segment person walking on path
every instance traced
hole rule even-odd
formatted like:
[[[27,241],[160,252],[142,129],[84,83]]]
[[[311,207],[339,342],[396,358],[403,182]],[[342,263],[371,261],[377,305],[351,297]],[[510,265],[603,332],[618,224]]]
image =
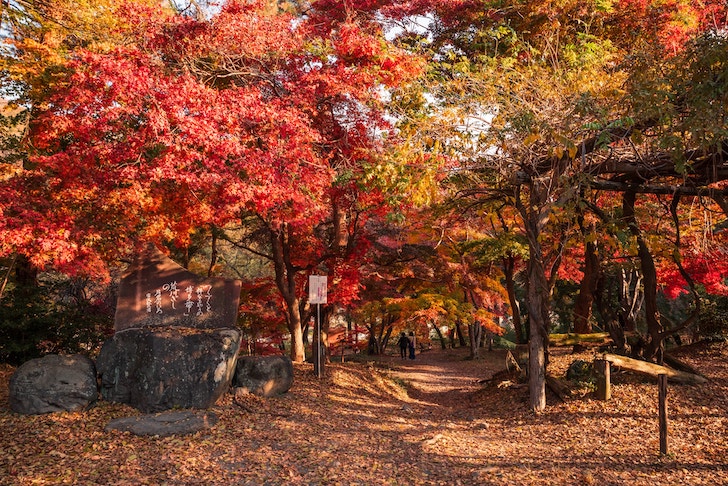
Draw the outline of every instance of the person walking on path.
[[[410,341],[407,337],[405,332],[402,332],[398,341],[398,343],[400,350],[400,354],[402,359],[406,359],[407,357],[407,352],[409,345]]]
[[[415,348],[416,344],[414,332],[410,330],[409,337],[409,358],[411,359],[415,359]]]

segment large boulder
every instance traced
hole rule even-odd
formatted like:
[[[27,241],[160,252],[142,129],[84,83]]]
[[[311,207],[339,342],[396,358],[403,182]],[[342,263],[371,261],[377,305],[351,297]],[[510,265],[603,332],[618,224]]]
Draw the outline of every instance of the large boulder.
[[[158,412],[175,408],[207,408],[213,405],[229,388],[234,372],[242,335],[236,329],[196,329],[172,328],[139,328],[120,331],[104,343],[97,359],[98,372],[101,378],[101,394],[104,399],[114,402],[126,403],[146,413]]]
[[[240,356],[238,360],[232,384],[234,393],[249,393],[262,396],[269,397],[285,393],[290,389],[293,383],[293,367],[291,359],[286,356]]]
[[[66,411],[85,410],[97,400],[98,394],[95,365],[92,360],[82,355],[64,356],[54,354],[24,362],[10,378],[9,387],[9,402],[11,410],[18,413],[27,414],[39,414]]]

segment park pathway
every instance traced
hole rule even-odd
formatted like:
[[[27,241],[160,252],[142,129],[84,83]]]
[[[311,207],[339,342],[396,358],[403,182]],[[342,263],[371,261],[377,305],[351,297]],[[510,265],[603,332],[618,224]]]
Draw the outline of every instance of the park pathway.
[[[397,356],[387,357],[387,363],[391,369],[391,376],[402,381],[407,385],[410,397],[419,401],[447,408],[459,408],[467,405],[469,396],[484,387],[477,381],[489,378],[495,373],[505,368],[505,351],[500,350],[490,351],[482,350],[479,359],[473,360],[469,358],[469,349],[465,347],[451,349],[432,348],[417,354],[414,360],[402,359]]]

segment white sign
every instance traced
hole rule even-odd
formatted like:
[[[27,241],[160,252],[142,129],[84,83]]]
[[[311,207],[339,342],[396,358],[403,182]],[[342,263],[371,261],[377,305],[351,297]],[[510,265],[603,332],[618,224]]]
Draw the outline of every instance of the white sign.
[[[309,303],[314,304],[327,304],[327,276],[310,275],[309,280]]]

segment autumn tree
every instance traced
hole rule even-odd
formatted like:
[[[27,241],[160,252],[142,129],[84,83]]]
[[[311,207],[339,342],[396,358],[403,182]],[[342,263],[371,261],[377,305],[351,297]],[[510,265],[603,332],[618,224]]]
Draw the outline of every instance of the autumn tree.
[[[0,9],[0,28],[3,34],[0,44],[0,181],[0,211],[3,229],[12,228],[9,232],[2,231],[0,258],[3,270],[0,292],[2,315],[3,352],[12,348],[13,360],[36,357],[37,353],[57,351],[74,352],[84,345],[88,349],[107,332],[113,319],[112,288],[96,278],[105,271],[86,273],[87,269],[101,270],[93,261],[85,262],[74,275],[62,275],[43,265],[30,254],[55,251],[50,234],[45,246],[20,252],[19,247],[33,240],[33,234],[40,236],[48,227],[38,223],[36,209],[47,203],[33,185],[18,184],[19,179],[26,179],[33,168],[31,157],[32,147],[28,148],[29,122],[47,108],[52,91],[67,77],[74,49],[80,46],[90,51],[103,52],[124,43],[128,27],[122,18],[114,15],[114,2],[92,2],[59,0],[32,2],[20,1],[2,2]],[[16,212],[20,202],[27,203],[26,209]],[[37,179],[38,186],[46,182],[42,179]]]
[[[386,210],[386,203],[375,185],[367,186],[367,173],[386,153],[386,145],[397,138],[380,136],[390,125],[383,116],[381,95],[385,87],[402,83],[418,70],[413,57],[387,43],[374,17],[351,9],[340,10],[326,2],[314,2],[306,12],[284,12],[267,2],[228,2],[209,19],[182,15],[136,3],[120,4],[112,13],[127,27],[122,42],[108,49],[90,49],[84,44],[69,46],[68,61],[31,123],[24,147],[29,155],[29,168],[3,182],[2,251],[26,254],[35,266],[79,271],[79,261],[88,270],[98,270],[144,241],[167,242],[183,249],[198,230],[221,231],[217,237],[236,240],[225,228],[242,226],[250,238],[236,243],[271,261],[293,342],[292,358],[303,360],[302,323],[306,308],[305,279],[313,271],[327,271],[341,300],[355,296],[356,264],[366,240],[359,231],[370,209]]]
[[[490,264],[479,247],[488,238],[469,228],[462,221],[458,223],[443,217],[443,212],[425,208],[410,208],[400,221],[382,221],[371,231],[377,236],[370,251],[371,257],[362,271],[365,289],[362,293],[363,303],[358,311],[371,325],[375,342],[381,336],[387,339],[393,333],[415,330],[419,340],[428,338],[430,333],[436,334],[444,350],[448,336],[441,332],[442,327],[452,328],[464,347],[466,338],[470,339],[473,358],[477,355],[483,332],[501,333],[502,329],[494,322],[494,316],[501,312],[505,293],[499,279],[491,277]],[[371,350],[380,353],[384,346],[377,344]],[[462,235],[470,230],[473,236],[463,240]],[[383,333],[381,325],[390,330],[388,334]]]
[[[505,200],[518,211],[529,246],[527,303],[530,332],[530,358],[529,371],[531,406],[537,412],[545,407],[544,380],[550,304],[549,265],[543,248],[544,235],[562,233],[559,220],[579,221],[571,216],[554,218],[562,212],[572,213],[585,191],[609,189],[626,190],[625,211],[632,206],[628,188],[618,182],[644,186],[645,179],[637,180],[647,170],[655,170],[659,158],[674,176],[683,168],[700,172],[697,153],[686,150],[688,144],[708,158],[722,153],[721,144],[706,145],[709,137],[688,135],[694,131],[686,125],[682,133],[672,121],[685,120],[685,97],[677,90],[665,89],[665,56],[680,58],[692,41],[721,45],[721,36],[710,34],[721,28],[725,19],[725,5],[720,2],[659,2],[628,0],[611,2],[531,1],[503,8],[498,2],[409,3],[429,12],[431,42],[412,41],[419,35],[413,29],[402,36],[403,43],[420,49],[426,47],[432,55],[430,93],[435,110],[445,114],[460,110],[452,129],[440,138],[441,145],[449,144],[457,150],[461,166],[458,175],[464,186],[461,196]],[[643,275],[650,274],[647,248],[642,249]],[[699,64],[708,51],[690,50]],[[687,68],[687,72],[704,74],[706,70]],[[722,70],[717,63],[707,71]],[[632,237],[639,238],[634,223]],[[641,150],[652,147],[651,156]],[[616,186],[605,185],[606,178]],[[590,281],[584,296],[594,284]],[[652,81],[654,88],[643,88]]]
[[[532,407],[537,410],[544,408],[545,351],[549,327],[550,273],[541,243],[554,207],[566,205],[574,196],[571,183],[566,183],[577,151],[575,139],[586,118],[599,111],[598,105],[612,103],[607,87],[597,85],[595,72],[605,67],[612,53],[608,43],[598,44],[593,37],[579,36],[579,32],[594,22],[582,23],[566,18],[576,13],[565,7],[550,15],[564,15],[561,23],[553,22],[532,3],[528,2],[507,11],[488,6],[467,9],[457,17],[450,11],[439,11],[437,32],[442,34],[435,40],[442,60],[433,70],[438,82],[436,94],[445,106],[461,109],[461,127],[472,116],[485,121],[467,134],[472,141],[469,151],[461,154],[462,166],[458,176],[464,187],[461,196],[490,198],[506,201],[518,212],[529,249],[527,268],[528,295],[526,300],[530,330],[530,375]],[[573,97],[568,94],[580,92],[589,97],[591,104],[571,106]],[[594,10],[575,16],[580,19],[594,15]],[[591,63],[584,62],[583,55],[591,54]]]

